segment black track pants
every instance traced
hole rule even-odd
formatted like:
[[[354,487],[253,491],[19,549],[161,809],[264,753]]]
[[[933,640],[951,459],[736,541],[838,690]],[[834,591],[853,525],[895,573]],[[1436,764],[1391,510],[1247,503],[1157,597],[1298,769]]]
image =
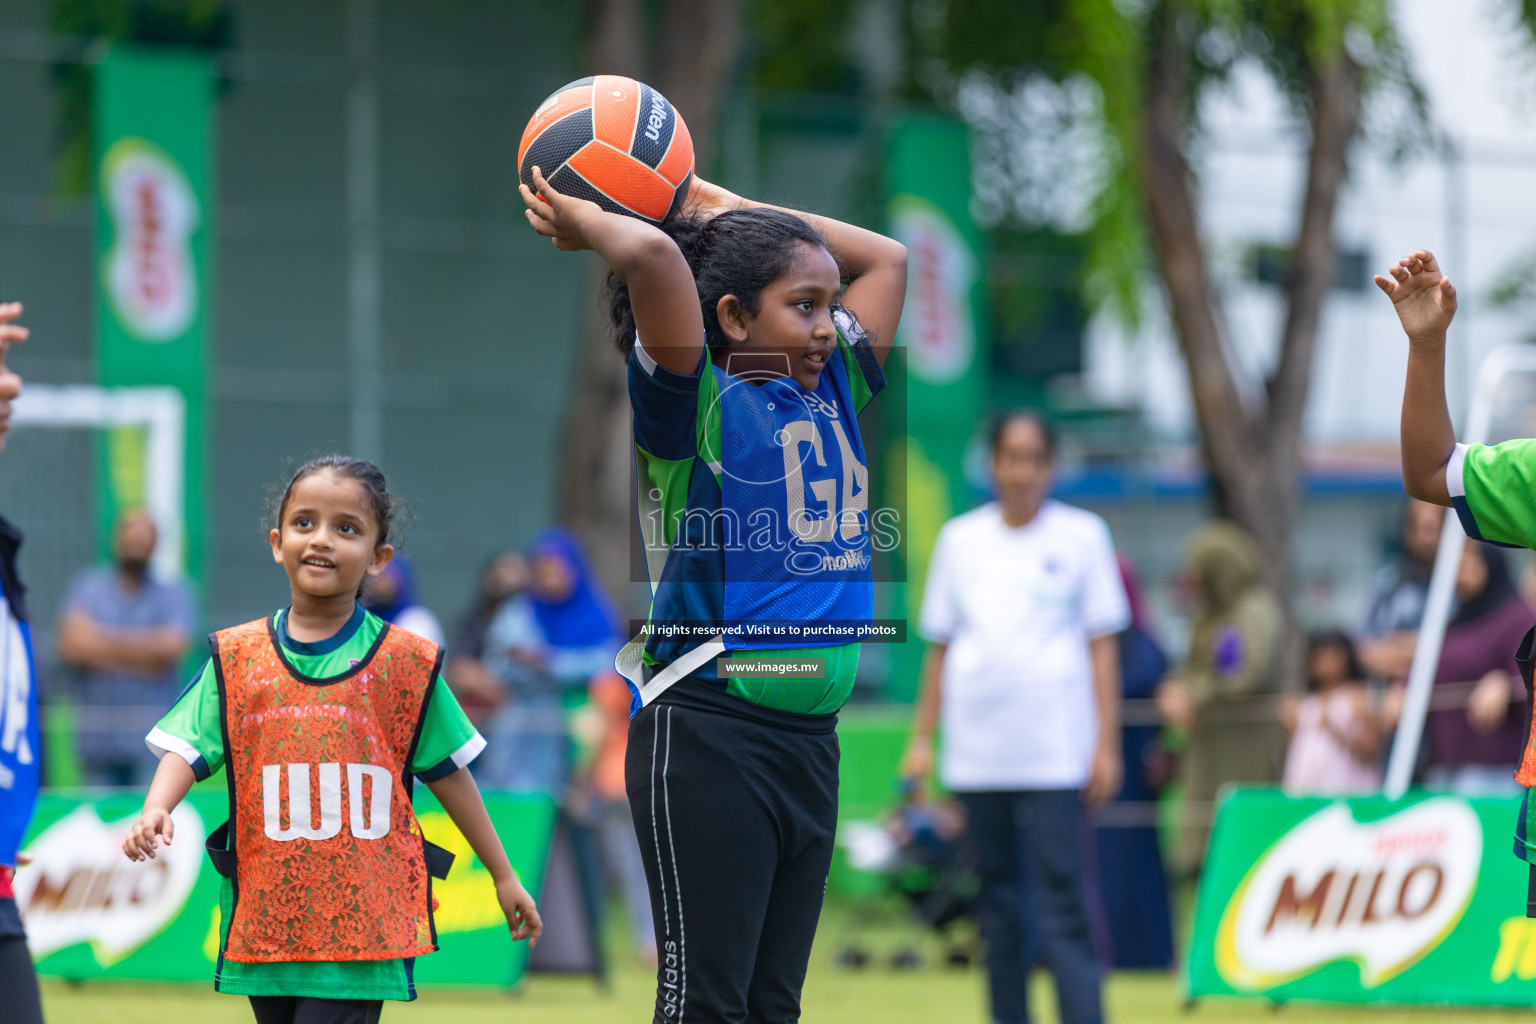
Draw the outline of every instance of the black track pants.
[[[0,1005],[0,1019],[15,1024],[43,1024],[43,1020],[38,985],[25,937],[20,935],[7,935],[0,938]]]
[[[650,889],[659,959],[656,1024],[785,1024],[799,1020],[801,993],[833,851],[837,805],[838,753],[834,716],[791,716],[745,706],[754,717],[729,713],[730,704],[745,704],[722,694],[689,697],[670,693],[631,720],[626,763],[627,789]]]

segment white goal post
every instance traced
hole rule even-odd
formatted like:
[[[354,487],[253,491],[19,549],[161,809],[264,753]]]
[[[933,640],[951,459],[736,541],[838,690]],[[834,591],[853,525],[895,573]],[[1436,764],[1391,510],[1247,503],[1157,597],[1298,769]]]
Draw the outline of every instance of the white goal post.
[[[28,384],[14,406],[12,422],[15,427],[39,427],[101,429],[140,427],[146,434],[145,505],[160,530],[153,560],[154,569],[163,576],[174,577],[184,574],[185,525],[184,518],[185,399],[177,388],[158,386],[118,387]]]
[[[1390,799],[1400,799],[1408,789],[1420,746],[1432,687],[1453,602],[1455,579],[1466,537],[1454,510],[1447,510],[1406,690],[1403,708],[1389,759],[1383,793]],[[1460,441],[1470,444],[1487,442],[1501,387],[1511,375],[1536,372],[1536,346],[1506,345],[1491,351],[1480,364],[1473,388],[1466,427]]]

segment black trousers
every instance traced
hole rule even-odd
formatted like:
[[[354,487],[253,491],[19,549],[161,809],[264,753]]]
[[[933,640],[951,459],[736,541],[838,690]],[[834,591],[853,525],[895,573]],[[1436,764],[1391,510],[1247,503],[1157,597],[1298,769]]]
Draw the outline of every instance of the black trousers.
[[[358,1000],[277,996],[251,996],[249,999],[258,1024],[378,1024],[382,1008],[382,1000]]]
[[[654,1023],[661,1024],[788,1024],[799,1020],[801,993],[831,861],[836,823],[838,750],[834,716],[797,716],[765,711],[686,680],[632,718],[626,760],[627,789],[650,890],[659,961]]]
[[[1028,981],[1032,966],[1042,960],[1053,974],[1062,1024],[1098,1024],[1102,1021],[1101,976],[1085,902],[1083,873],[1084,813],[1080,793],[1076,789],[957,793],[967,812],[968,837],[975,849],[981,884],[976,909],[985,943],[992,1016],[1000,1024],[1026,1024],[1029,1020]]]
[[[3,1005],[0,1018],[13,1024],[43,1024],[43,1019],[39,990],[31,956],[24,935],[9,934],[0,937],[0,1001]]]

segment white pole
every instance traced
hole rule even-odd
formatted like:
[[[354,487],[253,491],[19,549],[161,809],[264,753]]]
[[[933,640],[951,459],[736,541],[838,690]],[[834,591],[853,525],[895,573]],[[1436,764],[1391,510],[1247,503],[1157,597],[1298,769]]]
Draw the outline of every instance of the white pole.
[[[1433,682],[1451,609],[1456,574],[1466,537],[1454,513],[1447,511],[1406,689],[1404,704],[1389,759],[1383,794],[1390,799],[1400,799],[1407,791],[1420,745]],[[1489,353],[1481,362],[1469,405],[1467,426],[1463,434],[1465,444],[1483,443],[1488,437],[1495,400],[1503,380],[1512,373],[1536,371],[1536,348],[1528,346],[1503,346]]]
[[[154,388],[155,395],[145,394],[149,427],[147,441],[149,452],[146,469],[146,505],[158,528],[159,536],[153,558],[153,568],[162,579],[185,576],[185,524],[184,520],[185,400],[179,388]]]

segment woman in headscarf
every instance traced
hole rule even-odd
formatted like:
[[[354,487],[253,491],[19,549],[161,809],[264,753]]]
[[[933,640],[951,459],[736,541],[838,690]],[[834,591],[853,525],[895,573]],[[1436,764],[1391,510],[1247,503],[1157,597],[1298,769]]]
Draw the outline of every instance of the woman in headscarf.
[[[542,792],[563,803],[570,785],[574,755],[567,713],[585,701],[587,683],[611,666],[617,646],[617,628],[612,607],[599,588],[576,538],[558,527],[541,533],[527,549],[527,586],[501,603],[487,634],[484,662],[505,684],[507,699],[495,717],[481,772],[487,785],[516,792]]]
[[[1181,873],[1195,875],[1203,864],[1216,794],[1225,783],[1268,782],[1277,780],[1284,739],[1271,701],[1281,690],[1285,625],[1281,603],[1262,580],[1260,552],[1250,536],[1234,523],[1219,520],[1200,528],[1189,543],[1186,571],[1197,592],[1187,663],[1158,692],[1159,707],[1170,724],[1188,733],[1179,766],[1184,798],[1184,820],[1178,862]]]
[[[582,697],[590,680],[601,672],[611,670],[618,647],[619,626],[612,604],[604,594],[577,539],[566,529],[552,528],[538,535],[530,547],[531,579],[530,596],[533,613],[548,651],[547,669],[563,689]]]
[[[1124,779],[1120,794],[1100,814],[1104,823],[1095,828],[1098,881],[1111,949],[1110,964],[1119,969],[1167,969],[1174,960],[1167,884],[1154,816],[1157,799],[1164,783],[1163,752],[1157,724],[1125,724],[1121,733]],[[1131,610],[1131,625],[1117,636],[1124,699],[1143,700],[1151,698],[1167,672],[1167,659],[1151,632],[1139,579],[1131,562],[1122,553],[1117,561]]]
[[[398,628],[406,630],[440,646],[445,643],[444,630],[435,614],[418,602],[413,568],[408,557],[397,553],[380,574],[367,581],[363,604],[369,611]]]
[[[1438,664],[1427,725],[1429,753],[1425,782],[1429,787],[1467,794],[1513,793],[1519,789],[1512,777],[1523,750],[1521,702],[1525,697],[1514,655],[1526,631],[1531,628],[1533,615],[1519,595],[1501,553],[1494,547],[1469,540],[1465,545],[1456,578],[1457,609],[1447,627]]]

